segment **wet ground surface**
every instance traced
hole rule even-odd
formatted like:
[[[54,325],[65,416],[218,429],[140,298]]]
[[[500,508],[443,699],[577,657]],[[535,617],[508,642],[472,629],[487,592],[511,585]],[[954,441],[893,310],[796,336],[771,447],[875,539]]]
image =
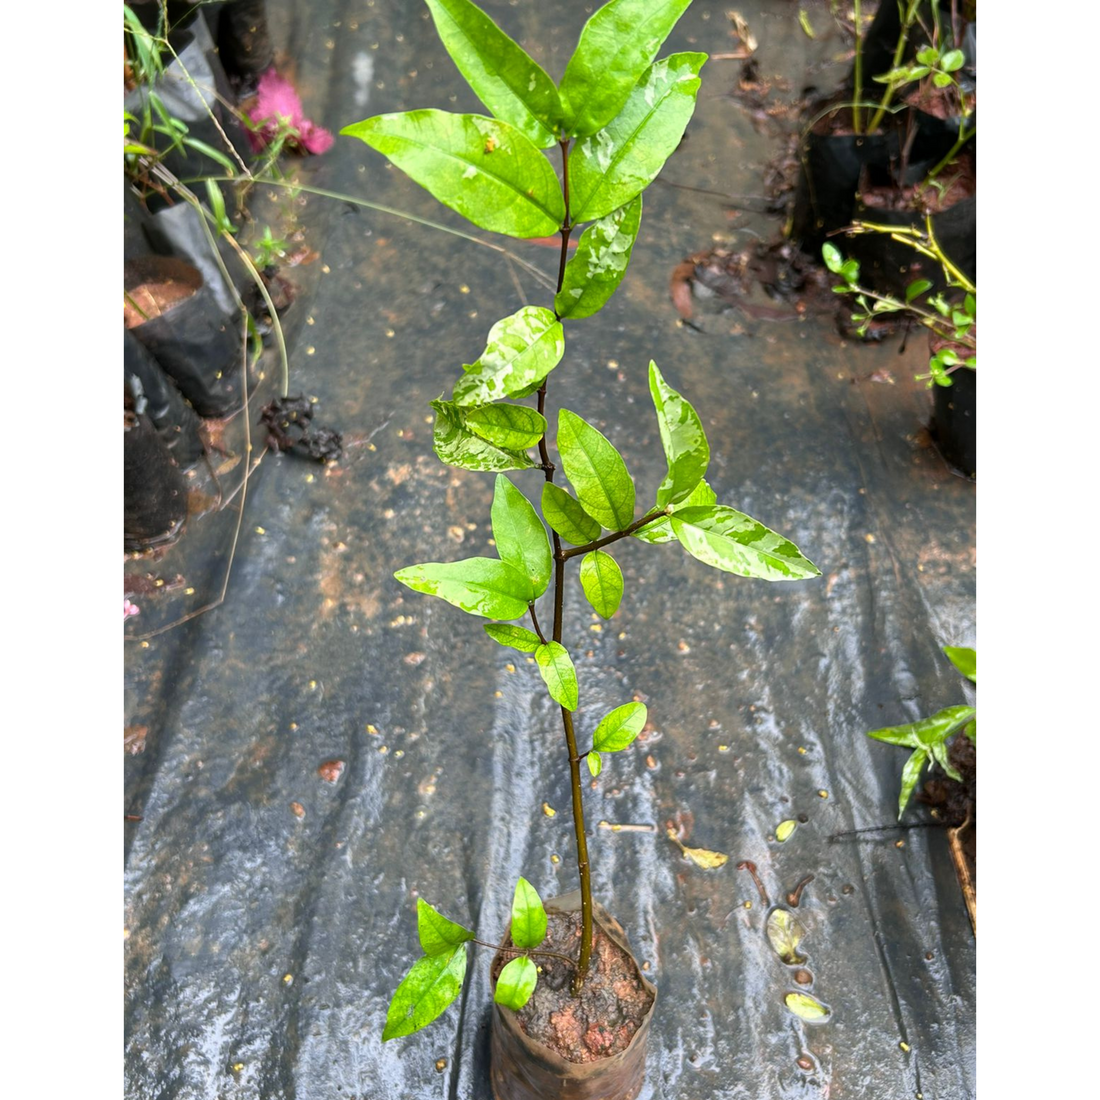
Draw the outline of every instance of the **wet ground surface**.
[[[550,379],[550,423],[562,401],[602,428],[625,455],[643,497],[654,493],[665,470],[645,377],[650,357],[701,412],[713,447],[710,480],[719,497],[791,537],[824,573],[817,581],[768,586],[713,571],[669,546],[623,545],[627,597],[611,623],[595,622],[573,577],[567,589],[565,642],[578,657],[581,737],[605,711],[637,695],[648,703],[652,728],[585,792],[596,893],[621,922],[660,994],[650,1042],[646,1100],[932,1097],[954,1100],[974,1094],[974,942],[942,834],[926,829],[829,842],[832,834],[892,822],[904,754],[863,735],[964,700],[965,690],[939,646],[974,644],[974,485],[951,475],[922,434],[931,398],[915,381],[924,344],[845,345],[827,318],[755,322],[700,305],[696,330],[679,323],[668,277],[686,255],[781,229],[753,203],[682,190],[671,183],[758,197],[764,164],[779,148],[731,95],[741,62],[710,61],[687,138],[647,195],[641,235],[623,286],[600,316],[568,327],[566,359]],[[323,421],[344,433],[345,458],[330,468],[268,454],[251,479],[226,602],[214,611],[127,650],[126,717],[126,824],[127,1096],[138,1098],[488,1098],[489,953],[474,955],[465,996],[429,1031],[381,1046],[387,998],[416,954],[416,894],[493,940],[503,928],[517,874],[549,896],[573,889],[568,784],[559,724],[532,663],[485,640],[477,619],[398,586],[391,573],[409,563],[487,554],[492,477],[443,467],[432,454],[429,404],[479,352],[490,324],[525,303],[549,304],[551,295],[522,265],[476,243],[337,202],[324,217],[323,273],[290,357],[291,390],[318,397]],[[273,31],[290,53],[309,115],[332,129],[378,112],[428,106],[477,110],[418,5],[394,0],[272,4]],[[806,38],[789,3],[740,6],[759,43],[760,70],[800,83],[838,79],[845,42],[829,30],[827,5],[809,6],[819,38]],[[314,170],[315,184],[467,228],[360,143],[341,138]],[[586,6],[484,4],[557,77],[571,49]],[[767,943],[765,905],[738,861],[753,860],[774,904],[811,873],[797,910],[812,986],[801,986]],[[697,0],[665,48],[736,51],[724,5]],[[227,536],[205,541],[194,527],[187,573],[222,577]],[[785,994],[805,989],[832,1010],[824,1024],[807,1024],[786,1010]],[[686,844],[730,855],[720,868],[697,867],[664,834],[673,820]],[[558,259],[553,249],[493,238],[550,277]],[[534,496],[540,474],[515,477]],[[775,826],[800,821],[783,844]]]

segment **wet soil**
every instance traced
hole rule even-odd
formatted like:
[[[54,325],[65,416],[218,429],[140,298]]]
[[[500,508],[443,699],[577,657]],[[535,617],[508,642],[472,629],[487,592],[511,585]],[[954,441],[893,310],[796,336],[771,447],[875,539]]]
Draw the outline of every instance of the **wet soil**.
[[[960,153],[955,163],[947,167],[939,174],[937,187],[923,183],[903,186],[868,185],[861,188],[860,197],[865,207],[876,209],[900,210],[914,210],[924,214],[938,214],[976,193],[976,174],[974,160],[968,148]]]
[[[962,776],[962,783],[958,782],[943,774],[938,774],[924,784],[923,790],[918,793],[918,800],[935,809],[937,817],[943,820],[949,827],[958,827],[970,819],[971,823],[976,823],[976,745],[966,736],[958,734],[949,745],[949,760]]]
[[[578,997],[571,993],[573,968],[560,959],[539,956],[540,978],[532,998],[517,1014],[522,1031],[573,1063],[588,1063],[623,1052],[628,1046],[653,1005],[653,996],[644,986],[634,959],[596,924],[591,969]],[[575,958],[580,954],[581,912],[561,913],[551,911],[548,915],[548,932],[543,947]]]
[[[164,260],[158,257],[145,262],[131,262],[126,271],[124,306],[124,324],[127,329],[138,327],[146,321],[168,312],[175,306],[195,294],[201,285],[201,277],[181,263]]]

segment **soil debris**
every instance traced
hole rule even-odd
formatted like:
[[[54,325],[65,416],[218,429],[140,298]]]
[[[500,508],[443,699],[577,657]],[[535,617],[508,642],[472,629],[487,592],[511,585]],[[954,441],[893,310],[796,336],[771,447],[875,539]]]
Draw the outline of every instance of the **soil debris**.
[[[263,408],[259,423],[268,429],[268,443],[275,452],[293,451],[318,462],[335,462],[342,456],[343,443],[341,434],[332,428],[312,424],[314,405],[311,400],[300,394],[276,399]]]
[[[318,768],[318,775],[325,781],[331,783],[336,783],[339,779],[345,766],[345,761],[338,759],[332,759],[321,764]]]

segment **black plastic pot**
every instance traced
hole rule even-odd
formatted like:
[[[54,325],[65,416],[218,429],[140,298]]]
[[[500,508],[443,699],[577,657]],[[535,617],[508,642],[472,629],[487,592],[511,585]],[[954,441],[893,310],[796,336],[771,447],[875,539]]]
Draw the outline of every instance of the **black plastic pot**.
[[[891,128],[873,134],[821,133],[811,130],[804,138],[800,148],[801,169],[792,216],[792,238],[809,254],[820,260],[821,247],[834,231],[846,227],[861,216],[858,196],[861,188],[916,184],[951,150],[958,133],[952,123],[911,108],[904,112],[901,120],[889,119]]]
[[[125,380],[136,398],[145,398],[145,410],[173,457],[182,469],[187,469],[196,463],[203,453],[203,446],[199,432],[199,419],[197,415],[146,348],[127,330],[124,334],[124,368]]]
[[[557,1052],[524,1033],[515,1013],[494,1002],[491,1029],[491,1081],[494,1100],[634,1100],[641,1090],[644,1080],[647,1039],[656,1004],[657,988],[647,981],[635,962],[635,969],[643,985],[653,996],[648,1012],[626,1049],[618,1054],[592,1062],[576,1063],[565,1060]],[[633,958],[623,929],[598,902],[594,904],[594,919],[605,934]],[[581,903],[579,890],[545,902],[547,912],[569,913],[579,911]],[[498,953],[492,967],[493,983],[508,958]]]
[[[180,258],[197,268],[224,315],[231,319],[238,314],[238,300],[244,300],[247,308],[255,304],[257,293],[255,284],[232,247],[216,236],[217,252],[212,246],[204,225],[204,218],[195,207],[183,200],[174,205],[144,216],[142,224],[149,245],[155,254]],[[148,252],[148,247],[125,255],[129,259]],[[227,274],[232,283],[226,281]]]
[[[933,414],[931,433],[942,456],[955,472],[969,478],[976,478],[976,369],[961,368],[951,372],[952,386],[933,386]]]
[[[187,512],[186,481],[150,418],[140,410],[142,402],[139,397],[134,403],[135,407],[124,411],[124,548],[128,551],[137,551],[172,542],[181,532]]]
[[[218,47],[219,56],[226,73],[246,89],[254,89],[259,77],[274,64],[274,48],[268,28],[266,13],[266,0],[229,0],[229,2],[204,5],[203,13]]]
[[[226,317],[211,290],[204,283],[201,273],[190,264],[172,257],[148,256],[124,264],[124,284],[126,292],[140,309],[149,288],[169,288],[179,296],[169,307],[145,320],[135,317],[129,331],[153,356],[175,383],[200,416],[219,417],[230,411],[240,400],[240,367],[242,352],[242,334],[239,326]]]

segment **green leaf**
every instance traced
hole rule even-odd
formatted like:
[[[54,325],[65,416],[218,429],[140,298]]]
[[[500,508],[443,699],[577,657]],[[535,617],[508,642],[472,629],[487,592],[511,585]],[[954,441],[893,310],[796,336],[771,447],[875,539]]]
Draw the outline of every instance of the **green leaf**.
[[[514,648],[522,652],[533,653],[541,643],[537,635],[526,628],[507,624],[491,624],[484,624],[485,630],[493,640],[504,646]]]
[[[940,68],[949,73],[956,71],[964,65],[965,58],[962,50],[954,49],[945,54],[940,61]]]
[[[833,244],[827,242],[822,245],[822,255],[825,263],[828,270],[836,274],[840,273],[844,261],[842,255],[839,251]]]
[[[578,142],[569,158],[571,217],[576,224],[601,218],[633,199],[655,178],[680,141],[693,112],[700,79],[698,74],[707,57],[701,53],[677,53],[654,64],[634,87],[621,111],[604,129]]]
[[[599,523],[590,516],[578,502],[563,489],[550,482],[544,482],[542,498],[542,512],[547,524],[566,541],[574,545],[580,546],[597,540],[600,536],[602,529]]]
[[[829,1008],[815,998],[805,993],[788,993],[785,997],[786,1007],[794,1014],[804,1020],[812,1022],[824,1020],[830,1013]]]
[[[970,293],[967,293],[964,298],[964,309],[971,319],[976,319],[976,299],[974,295]]]
[[[432,956],[451,951],[463,943],[474,938],[474,932],[446,918],[420,897],[417,902],[418,929],[420,942],[425,955]]]
[[[929,289],[933,285],[931,281],[926,279],[919,279],[909,285],[906,290],[905,298],[906,304],[911,303],[918,297]]]
[[[538,981],[538,970],[533,961],[526,957],[517,957],[508,962],[502,969],[497,979],[494,995],[495,1002],[516,1011],[524,1007],[532,995]]]
[[[443,44],[471,88],[494,116],[514,126],[540,149],[556,144],[555,128],[559,125],[563,112],[556,87],[544,70],[488,16],[468,0],[426,0]]]
[[[902,817],[923,769],[928,762],[929,756],[923,749],[916,749],[908,759],[903,769],[901,786],[898,805],[899,806],[898,819]]]
[[[930,46],[921,50],[916,53],[916,60],[923,65],[929,66],[937,63],[940,59],[939,50],[934,46]]]
[[[630,202],[590,225],[582,235],[574,255],[566,265],[562,288],[555,298],[555,309],[562,318],[581,319],[596,313],[614,293],[625,274],[639,229],[642,209],[642,198],[640,194]]]
[[[697,488],[706,473],[709,464],[710,450],[700,418],[693,407],[681,395],[666,384],[655,362],[651,361],[649,369],[649,387],[657,416],[660,434],[668,465],[668,473],[659,487],[656,499],[657,509],[683,501]]]
[[[493,536],[500,559],[528,578],[536,598],[545,591],[551,577],[553,565],[550,545],[545,529],[534,508],[523,494],[504,475],[497,475],[491,517]]]
[[[537,890],[522,876],[518,879],[513,898],[510,933],[513,944],[517,947],[527,949],[537,948],[545,939],[547,930],[547,915]]]
[[[415,591],[439,597],[468,613],[494,619],[513,620],[527,614],[528,605],[534,597],[533,587],[527,577],[502,561],[481,556],[450,563],[426,563],[407,567],[395,573],[395,579]]]
[[[932,77],[932,82],[935,87],[940,88],[948,87],[954,83],[954,79],[949,73],[943,72],[936,72]]]
[[[639,702],[631,702],[621,706],[608,713],[599,723],[593,735],[593,744],[595,749],[607,752],[621,751],[629,746],[643,729],[647,719],[647,707]]]
[[[676,542],[677,538],[672,528],[669,517],[665,516],[632,533],[633,537],[652,544]],[[704,479],[682,503],[672,506],[673,513],[694,507],[715,505],[717,500],[716,493]]]
[[[527,406],[508,404],[492,404],[468,409],[466,413],[466,427],[480,438],[504,450],[521,451],[536,446],[545,433],[547,425],[545,418],[535,410]]]
[[[930,748],[936,744],[941,744],[976,716],[975,708],[958,704],[941,710],[932,716],[910,723],[868,731],[868,736],[887,743],[914,748]]]
[[[609,554],[597,550],[587,553],[582,560],[579,572],[579,578],[587,600],[596,612],[605,619],[610,619],[618,608],[622,598],[624,587],[623,577],[619,566]]]
[[[572,412],[563,409],[559,412],[557,444],[565,474],[575,490],[579,502],[590,516],[608,530],[621,531],[633,521],[636,490],[624,461],[612,444],[596,429]]]
[[[808,38],[812,39],[816,39],[816,34],[810,21],[808,14],[804,9],[800,8],[798,12],[798,20],[801,28]]]
[[[553,640],[535,649],[535,656],[541,674],[552,698],[568,711],[575,711],[578,704],[578,687],[574,665],[565,647]]]
[[[564,202],[554,169],[547,158],[517,129],[503,122],[475,115],[463,115],[432,109],[380,115],[343,128],[340,133],[358,138],[382,154],[445,205],[482,228],[520,238],[542,237],[556,233],[564,220]]]
[[[795,545],[750,517],[726,506],[684,508],[672,514],[670,519],[673,530],[684,548],[697,559],[718,569],[741,576],[773,581],[806,579],[820,575],[820,571],[804,557]]]
[[[930,746],[930,751],[933,759],[950,778],[957,782],[962,782],[962,776],[949,760],[949,751],[947,745],[942,742],[939,742]]]
[[[464,944],[456,947],[449,953],[423,957],[416,962],[396,990],[389,1007],[382,1039],[386,1041],[408,1035],[423,1028],[437,1018],[458,997],[466,970],[467,952]]]
[[[976,654],[975,649],[967,647],[953,647],[947,646],[942,649],[945,654],[959,672],[972,682],[976,683]]]
[[[617,116],[641,77],[654,60],[661,45],[692,0],[610,0],[589,19],[582,30],[577,47],[567,65],[559,88],[565,115],[564,131],[579,138],[595,133]]]
[[[443,463],[466,469],[498,472],[503,470],[532,468],[535,464],[529,456],[521,451],[506,450],[491,443],[473,432],[468,426],[466,410],[450,402],[435,400],[430,405],[437,412],[433,433],[433,444],[435,452]]]
[[[587,753],[585,757],[589,770],[593,777],[598,777],[602,770],[602,758],[599,752],[593,749]]]
[[[525,306],[515,313],[496,322],[489,331],[485,349],[475,363],[464,365],[464,375],[454,387],[453,399],[460,406],[482,406],[509,396],[520,396],[533,385],[537,385],[561,361],[565,346],[562,326],[551,310],[542,307]]]

